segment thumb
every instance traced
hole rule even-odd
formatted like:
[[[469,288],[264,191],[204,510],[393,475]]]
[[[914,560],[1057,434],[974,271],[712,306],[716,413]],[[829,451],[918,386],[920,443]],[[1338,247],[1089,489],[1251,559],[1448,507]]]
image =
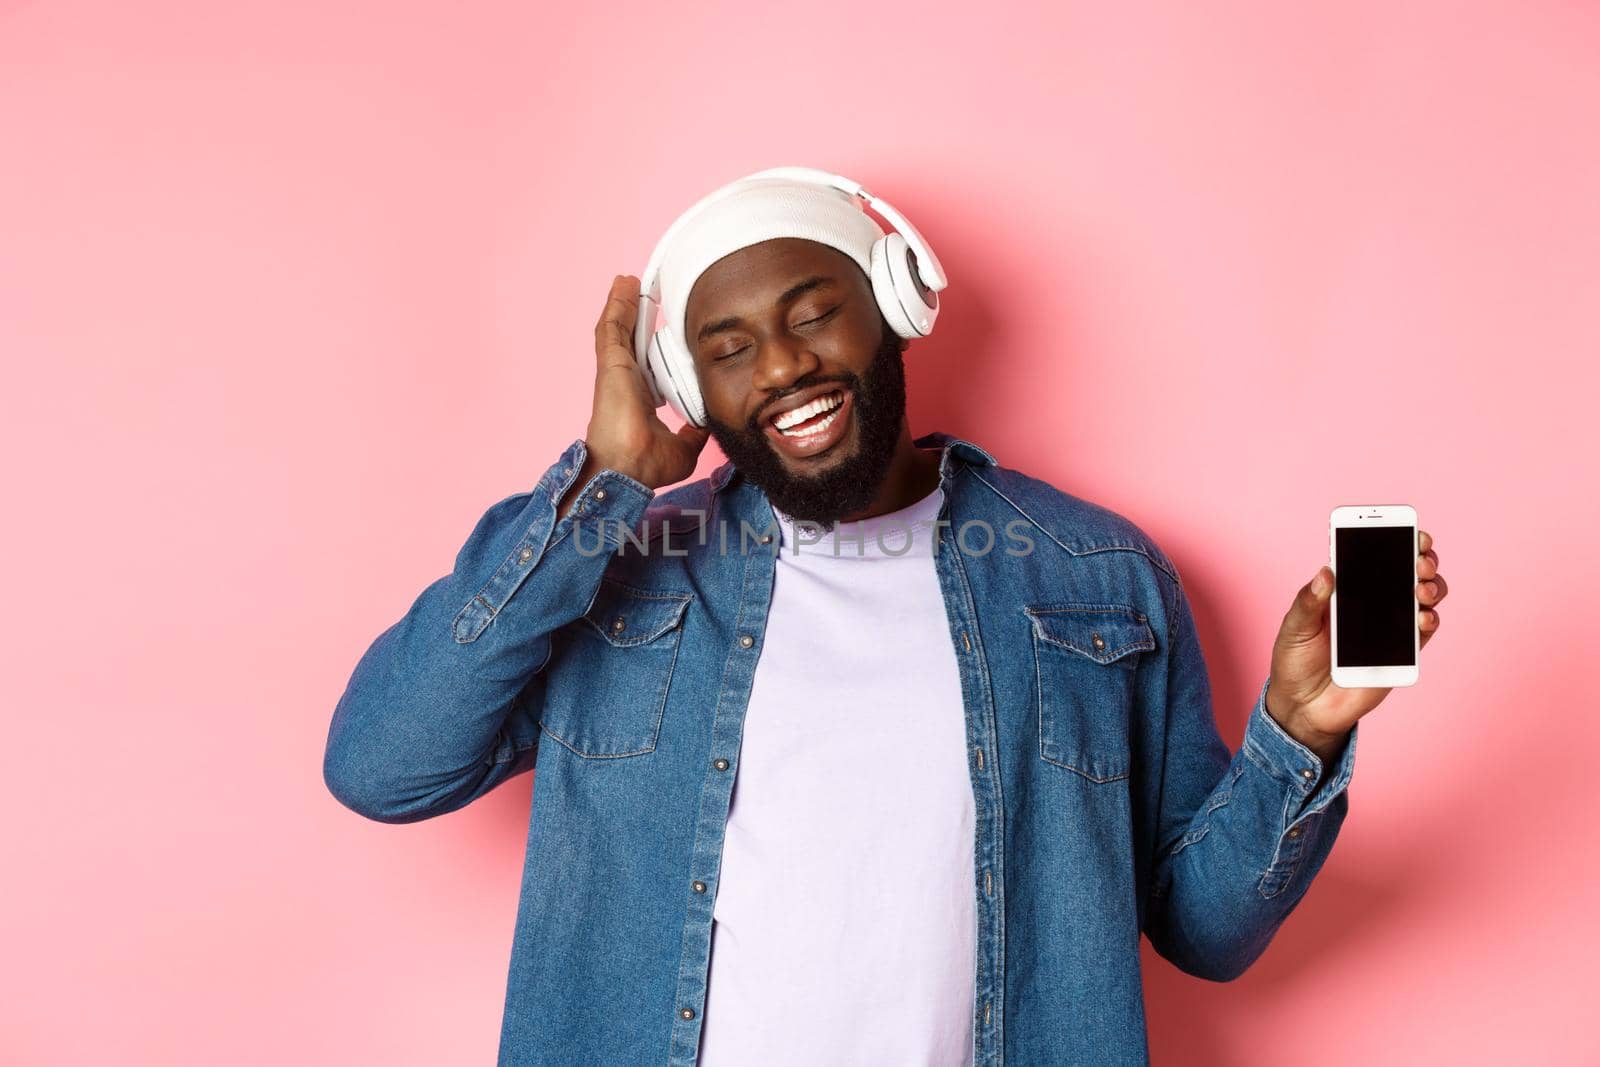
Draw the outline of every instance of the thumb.
[[[674,432],[679,439],[697,449],[705,444],[710,435],[710,428],[698,427],[691,423],[686,422]]]
[[[1334,575],[1325,564],[1318,569],[1312,580],[1299,590],[1289,612],[1285,617],[1281,633],[1291,639],[1310,640],[1321,633],[1329,599],[1334,586]]]

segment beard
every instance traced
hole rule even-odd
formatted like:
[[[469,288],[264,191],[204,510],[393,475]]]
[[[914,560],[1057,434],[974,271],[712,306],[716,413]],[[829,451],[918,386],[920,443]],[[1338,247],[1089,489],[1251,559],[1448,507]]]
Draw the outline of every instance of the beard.
[[[856,452],[817,475],[794,474],[773,446],[756,417],[739,429],[707,415],[707,428],[739,472],[762,490],[775,508],[798,521],[808,521],[829,532],[841,517],[862,511],[872,503],[893,460],[905,416],[906,393],[903,357],[898,336],[884,321],[883,338],[865,374],[813,375],[794,382],[791,393],[834,381],[853,393]]]

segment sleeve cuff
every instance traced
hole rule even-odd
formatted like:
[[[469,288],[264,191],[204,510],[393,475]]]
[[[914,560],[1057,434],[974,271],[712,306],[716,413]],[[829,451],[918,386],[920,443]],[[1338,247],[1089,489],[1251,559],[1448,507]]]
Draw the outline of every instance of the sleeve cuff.
[[[545,559],[548,551],[573,534],[573,546],[586,558],[607,554],[624,546],[625,533],[638,524],[654,491],[621,472],[605,468],[595,474],[584,487],[567,516],[557,516],[558,503],[581,471],[588,454],[582,438],[575,440],[543,474],[533,492],[507,500],[527,500],[534,517],[508,549],[496,569],[455,616],[451,629],[457,643],[472,644],[504,609],[532,571]]]
[[[566,515],[556,514],[547,546],[568,535],[581,520],[585,529],[584,544],[617,548],[624,544],[624,528],[631,529],[655,494],[654,490],[622,472],[607,468],[595,473],[575,497]],[[553,514],[577,477],[587,459],[587,445],[578,437],[564,452],[557,466],[552,469],[549,504]]]
[[[1331,766],[1325,767],[1322,760],[1308,748],[1288,734],[1267,710],[1265,699],[1270,679],[1261,688],[1246,729],[1243,746],[1246,755],[1260,770],[1289,787],[1291,800],[1286,814],[1291,821],[1302,815],[1323,810],[1347,789],[1352,776],[1359,723],[1352,727],[1342,753]]]

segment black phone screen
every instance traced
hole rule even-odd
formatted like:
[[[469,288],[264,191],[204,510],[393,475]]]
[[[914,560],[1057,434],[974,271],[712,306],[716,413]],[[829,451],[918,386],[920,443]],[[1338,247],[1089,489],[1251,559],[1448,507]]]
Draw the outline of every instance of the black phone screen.
[[[1413,591],[1416,580],[1415,528],[1411,526],[1391,527],[1335,527],[1335,593],[1338,603],[1338,632],[1337,663],[1342,667],[1381,666],[1413,666],[1416,661],[1416,604]]]

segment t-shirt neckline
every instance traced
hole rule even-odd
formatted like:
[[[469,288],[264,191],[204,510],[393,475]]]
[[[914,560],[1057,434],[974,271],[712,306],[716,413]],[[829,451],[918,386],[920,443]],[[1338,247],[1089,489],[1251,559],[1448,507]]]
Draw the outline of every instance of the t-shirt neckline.
[[[942,486],[936,486],[931,492],[903,508],[856,521],[837,523],[830,532],[797,521],[774,505],[770,506],[778,524],[784,555],[806,554],[841,558],[892,557],[929,554],[932,530],[942,506],[944,494]],[[797,531],[805,534],[804,544],[797,541]]]

